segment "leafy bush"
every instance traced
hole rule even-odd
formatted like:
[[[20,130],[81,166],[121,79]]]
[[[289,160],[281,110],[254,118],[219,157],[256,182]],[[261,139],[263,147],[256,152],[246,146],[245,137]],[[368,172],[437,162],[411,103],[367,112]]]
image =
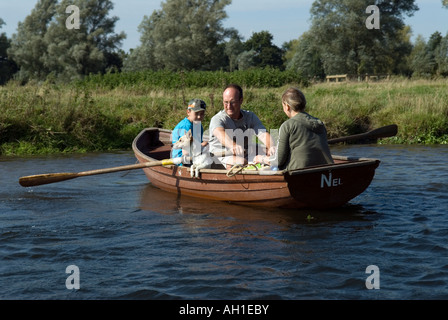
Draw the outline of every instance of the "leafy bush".
[[[307,81],[298,73],[292,70],[282,71],[272,68],[266,68],[262,69],[252,69],[241,71],[226,72],[222,71],[183,71],[177,72],[162,70],[164,71],[153,71],[149,70],[136,72],[108,73],[103,75],[99,74],[91,75],[77,82],[77,85],[86,86],[97,89],[112,89],[122,87],[144,87],[169,89],[184,88],[221,88],[230,83],[236,83],[244,87],[272,87],[277,88],[289,84],[294,84],[304,86],[308,85]]]

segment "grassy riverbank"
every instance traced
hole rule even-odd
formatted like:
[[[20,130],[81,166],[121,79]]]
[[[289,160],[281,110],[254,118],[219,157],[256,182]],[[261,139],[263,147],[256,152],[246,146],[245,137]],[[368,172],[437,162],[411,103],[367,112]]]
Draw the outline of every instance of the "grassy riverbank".
[[[142,128],[155,126],[172,129],[185,115],[185,107],[188,100],[195,97],[203,99],[208,105],[204,125],[207,129],[211,117],[222,108],[222,85],[212,84],[205,87],[183,83],[179,85],[164,87],[136,81],[126,83],[114,82],[105,86],[101,79],[97,79],[97,84],[91,81],[66,85],[47,83],[21,86],[12,82],[0,88],[0,155],[16,155],[72,152],[101,151],[130,148],[133,139]],[[308,100],[308,112],[322,119],[326,124],[330,138],[360,133],[382,126],[395,123],[400,127],[397,137],[382,140],[382,143],[407,143],[448,144],[448,80],[412,80],[396,79],[387,82],[322,84],[306,86],[292,82],[296,86],[301,86]],[[261,86],[245,86],[245,100],[243,108],[256,112],[268,129],[277,129],[286,118],[282,110],[280,101],[281,95],[289,85],[265,88]]]

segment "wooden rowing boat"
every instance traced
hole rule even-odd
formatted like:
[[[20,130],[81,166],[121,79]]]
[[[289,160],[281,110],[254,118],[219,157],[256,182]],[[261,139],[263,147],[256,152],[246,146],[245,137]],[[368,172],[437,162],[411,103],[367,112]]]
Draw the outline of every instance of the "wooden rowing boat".
[[[232,176],[227,175],[228,171],[224,169],[201,169],[199,178],[192,178],[188,167],[175,165],[144,167],[143,170],[152,185],[166,191],[189,196],[255,206],[295,208],[332,208],[342,206],[366,190],[373,178],[380,161],[376,159],[346,157],[333,155],[334,164],[318,166],[289,171],[266,171],[244,170]],[[141,131],[133,142],[132,147],[136,157],[140,163],[155,161],[170,158],[171,142],[171,131],[157,128],[148,128]]]

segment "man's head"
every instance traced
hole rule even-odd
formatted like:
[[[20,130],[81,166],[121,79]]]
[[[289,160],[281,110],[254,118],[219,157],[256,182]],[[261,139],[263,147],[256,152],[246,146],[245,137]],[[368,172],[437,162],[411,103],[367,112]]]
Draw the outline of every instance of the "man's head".
[[[231,84],[226,87],[223,93],[223,99],[224,109],[228,116],[233,119],[240,119],[241,115],[240,111],[243,100],[243,91],[240,86],[235,84]]]

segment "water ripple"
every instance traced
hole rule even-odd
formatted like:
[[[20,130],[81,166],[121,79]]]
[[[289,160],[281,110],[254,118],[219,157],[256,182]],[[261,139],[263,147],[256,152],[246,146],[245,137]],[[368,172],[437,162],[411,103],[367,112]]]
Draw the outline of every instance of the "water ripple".
[[[446,162],[448,147],[408,146],[341,146],[333,149],[336,154],[355,155],[381,159],[381,164],[370,187],[361,195],[342,208],[328,211],[306,210],[302,211],[252,208],[175,196],[152,187],[140,171],[134,171],[124,176],[113,174],[27,189],[20,188],[16,182],[19,175],[63,169],[68,167],[86,170],[98,167],[100,163],[112,166],[136,162],[131,153],[86,155],[77,157],[50,157],[0,161],[2,178],[15,183],[5,186],[0,192],[0,267],[1,299],[122,299],[126,300],[229,299],[448,299],[448,214],[448,191]],[[380,268],[381,290],[367,290],[366,285],[366,268],[372,264]],[[81,290],[68,290],[65,286],[67,265],[79,266]],[[9,170],[2,170],[13,163]]]

